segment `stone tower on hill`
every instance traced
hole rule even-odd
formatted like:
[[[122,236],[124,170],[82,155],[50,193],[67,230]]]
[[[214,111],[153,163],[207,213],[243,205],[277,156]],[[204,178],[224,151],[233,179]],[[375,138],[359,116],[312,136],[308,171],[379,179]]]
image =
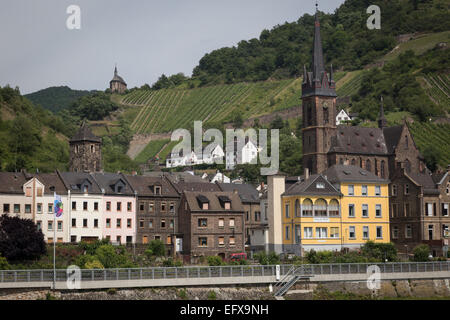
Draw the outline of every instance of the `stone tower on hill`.
[[[79,130],[69,141],[70,147],[70,157],[69,170],[73,172],[98,172],[102,171],[102,159],[101,146],[102,142],[101,138],[95,136],[89,128],[84,120]]]
[[[116,65],[114,72],[114,76],[112,80],[110,82],[110,86],[111,92],[115,92],[121,94],[123,94],[127,89],[127,85],[123,78],[119,76],[117,71],[117,67]]]

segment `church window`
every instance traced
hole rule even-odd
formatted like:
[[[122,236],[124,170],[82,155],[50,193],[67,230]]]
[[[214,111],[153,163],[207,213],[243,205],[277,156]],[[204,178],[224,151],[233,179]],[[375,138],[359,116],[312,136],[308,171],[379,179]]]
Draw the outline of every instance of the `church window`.
[[[385,162],[383,159],[381,162],[380,169],[381,177],[384,178],[385,178]]]
[[[329,123],[329,112],[328,107],[325,103],[324,105],[323,110],[324,123],[327,124]]]
[[[75,153],[78,153],[79,151],[79,146],[77,146],[79,145],[75,146]]]
[[[94,145],[91,145],[91,153],[94,153],[95,152],[95,148]]]
[[[310,105],[309,105],[307,109],[307,123],[308,125],[312,125],[312,109]]]
[[[369,159],[367,159],[366,162],[366,168],[364,168],[368,171],[371,171],[371,163]]]
[[[405,166],[406,172],[409,172],[407,173],[411,172],[411,164],[409,160],[407,158],[405,161]]]

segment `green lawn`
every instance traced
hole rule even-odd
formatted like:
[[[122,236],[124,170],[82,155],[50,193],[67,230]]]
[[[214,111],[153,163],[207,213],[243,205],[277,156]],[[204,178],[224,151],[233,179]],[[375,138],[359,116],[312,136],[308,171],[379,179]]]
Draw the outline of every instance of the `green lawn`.
[[[389,61],[393,60],[400,54],[408,50],[412,50],[418,55],[423,53],[435,47],[437,43],[442,42],[448,42],[450,38],[450,31],[444,31],[444,32],[429,34],[421,36],[419,38],[403,43],[399,44],[399,48],[389,53],[382,58],[382,60]]]
[[[140,163],[144,163],[155,156],[164,146],[166,144],[171,141],[167,139],[163,139],[165,140],[158,140],[150,141],[148,145],[139,153],[135,160],[136,162]]]

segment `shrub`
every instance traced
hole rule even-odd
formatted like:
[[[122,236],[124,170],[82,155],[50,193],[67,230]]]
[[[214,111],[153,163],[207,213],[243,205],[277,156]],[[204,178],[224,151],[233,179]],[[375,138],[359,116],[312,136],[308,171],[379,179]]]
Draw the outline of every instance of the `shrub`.
[[[217,298],[216,292],[214,291],[210,291],[209,290],[207,299],[210,300],[216,300]]]
[[[421,245],[416,246],[413,251],[414,255],[414,261],[421,262],[429,261],[430,250],[429,246],[425,244],[421,244]]]
[[[184,299],[183,300],[187,299],[187,294],[186,289],[180,289],[178,292],[178,297],[179,295],[180,299]]]
[[[392,262],[397,260],[397,250],[394,245],[395,244],[389,243],[376,243],[372,241],[367,241],[361,248],[361,253],[368,258],[370,259],[372,258],[377,260],[375,261],[385,261],[385,259]]]
[[[98,248],[95,255],[99,262],[106,268],[120,268],[135,267],[131,261],[126,253],[123,248],[116,248],[109,244],[107,245],[103,245]]]
[[[86,262],[84,266],[86,270],[87,269],[104,269],[104,267],[100,261],[96,259],[94,259],[91,261]]]
[[[149,244],[147,249],[145,252],[147,256],[159,256],[159,257],[167,255],[166,254],[166,249],[164,243],[160,240],[152,240]]]
[[[2,257],[0,254],[0,270],[8,270],[10,269],[10,265],[5,257]]]
[[[280,262],[280,257],[275,252],[271,252],[268,254],[265,253],[267,252],[262,251],[257,253],[254,256],[257,261],[262,265],[268,265],[279,264]]]
[[[208,265],[211,266],[219,266],[223,265],[223,261],[221,257],[217,256],[208,256],[207,259]]]

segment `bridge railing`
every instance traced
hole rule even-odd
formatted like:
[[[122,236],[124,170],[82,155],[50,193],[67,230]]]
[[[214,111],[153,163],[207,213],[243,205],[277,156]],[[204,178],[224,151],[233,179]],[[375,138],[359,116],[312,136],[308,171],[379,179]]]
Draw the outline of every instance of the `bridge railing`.
[[[240,265],[238,266],[206,266],[174,267],[131,268],[117,269],[81,269],[81,281],[98,281],[131,280],[173,279],[204,278],[231,277],[252,277],[277,276],[277,265]],[[441,261],[437,262],[420,262],[398,263],[360,263],[338,264],[307,264],[296,266],[296,271],[309,275],[343,274],[366,273],[369,266],[377,265],[382,273],[424,272],[445,271],[450,272],[450,261]],[[0,270],[0,283],[19,282],[52,282],[54,277],[53,270],[49,269],[41,269],[37,270]],[[66,281],[69,276],[66,269],[58,269],[56,272],[56,281]],[[279,274],[281,278],[288,273],[292,266],[288,264],[279,265]]]

